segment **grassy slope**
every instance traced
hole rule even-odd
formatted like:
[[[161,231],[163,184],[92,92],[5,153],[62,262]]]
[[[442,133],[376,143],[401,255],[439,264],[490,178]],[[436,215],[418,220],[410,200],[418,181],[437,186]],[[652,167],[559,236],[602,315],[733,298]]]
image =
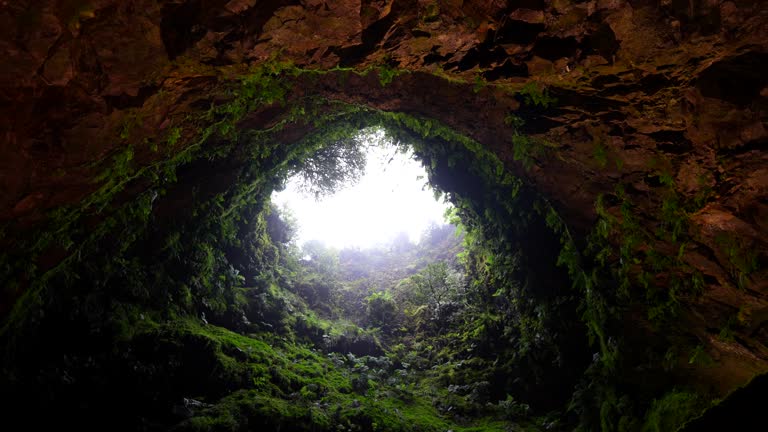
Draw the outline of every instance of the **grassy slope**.
[[[242,387],[217,401],[203,401],[214,404],[191,409],[194,416],[178,426],[178,430],[244,430],[258,426],[300,431],[343,430],[416,431],[507,431],[505,422],[484,420],[468,425],[461,425],[441,414],[433,405],[447,390],[422,389],[417,375],[408,385],[403,379],[396,385],[398,376],[414,376],[401,366],[397,368],[386,358],[355,357],[350,355],[324,354],[311,345],[264,333],[245,336],[189,318],[156,326],[148,331],[177,340],[196,339],[216,357],[216,365],[208,372]]]

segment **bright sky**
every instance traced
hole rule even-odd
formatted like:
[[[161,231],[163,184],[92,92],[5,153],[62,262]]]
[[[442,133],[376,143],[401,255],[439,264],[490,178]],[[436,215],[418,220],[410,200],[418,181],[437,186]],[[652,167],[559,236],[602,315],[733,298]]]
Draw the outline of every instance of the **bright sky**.
[[[413,243],[417,242],[422,232],[433,222],[444,224],[443,215],[449,204],[435,200],[432,189],[425,185],[427,176],[421,164],[413,159],[411,154],[400,154],[393,146],[371,146],[368,154],[366,172],[357,185],[350,186],[318,201],[300,192],[295,181],[290,181],[284,191],[272,193],[272,201],[279,206],[286,205],[293,213],[299,225],[298,245],[310,240],[319,240],[330,246],[341,249],[347,247],[367,248],[390,241],[400,232],[406,232]]]

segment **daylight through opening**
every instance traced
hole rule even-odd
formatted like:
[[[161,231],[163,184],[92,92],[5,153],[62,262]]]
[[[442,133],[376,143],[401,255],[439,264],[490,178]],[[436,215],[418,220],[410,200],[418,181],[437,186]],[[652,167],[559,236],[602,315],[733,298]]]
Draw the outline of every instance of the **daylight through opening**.
[[[297,172],[287,180],[285,190],[273,192],[272,202],[294,218],[297,225],[296,242],[301,245],[309,241],[319,241],[327,246],[339,249],[350,248],[373,248],[391,244],[395,241],[417,243],[425,232],[446,224],[445,215],[450,205],[441,194],[435,192],[427,183],[427,175],[421,163],[415,159],[411,150],[392,144],[381,130],[368,130],[361,133],[353,140],[358,149],[349,149],[331,163],[347,165],[338,169],[345,179],[330,191],[318,191],[317,181],[301,171]],[[348,159],[364,157],[362,164]]]

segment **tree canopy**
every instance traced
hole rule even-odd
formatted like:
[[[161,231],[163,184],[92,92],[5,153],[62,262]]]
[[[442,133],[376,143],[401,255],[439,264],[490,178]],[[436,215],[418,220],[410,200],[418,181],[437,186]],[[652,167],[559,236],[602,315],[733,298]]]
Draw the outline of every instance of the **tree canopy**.
[[[318,200],[324,197],[329,196],[346,186],[353,185],[357,183],[365,172],[366,164],[366,152],[367,144],[363,142],[364,136],[359,134],[352,137],[340,139],[323,146],[306,158],[300,161],[289,171],[289,175],[297,179],[301,190]]]

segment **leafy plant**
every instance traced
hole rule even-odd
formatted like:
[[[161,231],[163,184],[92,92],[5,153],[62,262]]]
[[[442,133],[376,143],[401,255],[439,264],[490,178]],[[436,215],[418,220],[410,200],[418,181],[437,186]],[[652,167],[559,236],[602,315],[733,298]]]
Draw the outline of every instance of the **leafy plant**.
[[[300,188],[317,199],[331,195],[345,186],[356,184],[364,173],[366,165],[366,147],[362,144],[359,135],[327,144],[296,164],[291,170],[289,175],[300,180]]]
[[[382,87],[385,87],[391,83],[400,73],[398,70],[392,67],[386,63],[378,67],[378,71],[379,81]]]
[[[697,394],[683,391],[671,391],[663,396],[661,399],[654,400],[651,408],[648,412],[641,430],[643,432],[661,432],[677,430],[681,426],[688,420],[694,417],[700,413],[703,407],[703,402]]]
[[[603,142],[597,139],[594,143],[593,152],[593,156],[595,160],[601,168],[605,168],[608,163],[608,153],[607,148]]]
[[[726,257],[730,265],[729,272],[740,289],[745,289],[749,281],[749,276],[758,269],[758,254],[747,246],[747,242],[735,236],[725,233],[721,233],[715,236],[715,242],[720,246]]]
[[[528,81],[519,92],[526,104],[531,105],[538,106],[542,108],[548,108],[554,105],[557,101],[557,99],[549,95],[548,89],[540,87],[539,84],[533,81]]]

